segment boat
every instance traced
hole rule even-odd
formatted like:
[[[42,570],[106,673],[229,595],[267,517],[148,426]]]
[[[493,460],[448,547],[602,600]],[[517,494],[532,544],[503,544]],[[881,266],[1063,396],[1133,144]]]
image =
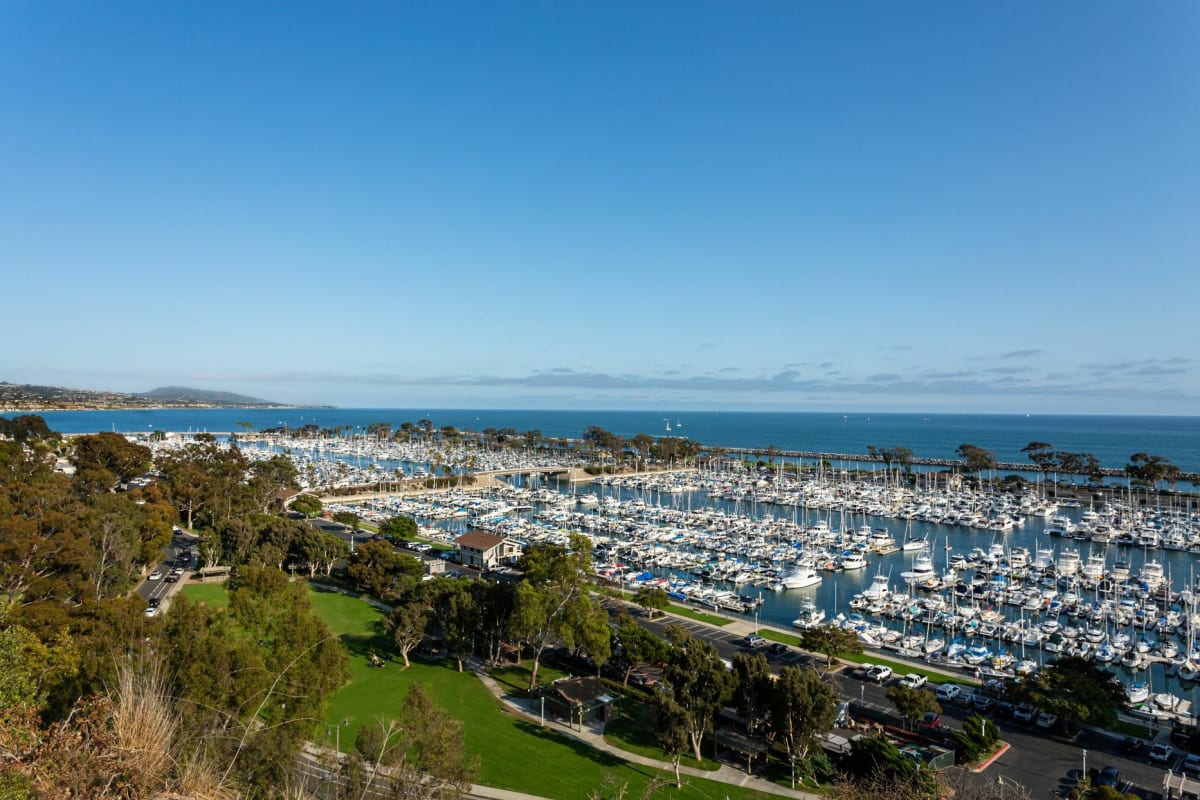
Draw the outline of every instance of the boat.
[[[810,598],[805,598],[800,610],[799,615],[792,623],[793,627],[804,630],[815,628],[820,626],[824,621],[826,614],[824,610],[816,607],[815,602]]]
[[[848,551],[843,554],[839,560],[840,565],[843,570],[849,571],[863,568],[867,566],[867,561],[860,551]]]
[[[784,589],[798,589],[810,587],[820,583],[823,577],[814,569],[810,566],[803,565],[799,565],[782,578],[780,583]]]
[[[1126,700],[1131,706],[1146,702],[1150,696],[1150,687],[1148,683],[1144,681],[1132,682],[1126,686]]]

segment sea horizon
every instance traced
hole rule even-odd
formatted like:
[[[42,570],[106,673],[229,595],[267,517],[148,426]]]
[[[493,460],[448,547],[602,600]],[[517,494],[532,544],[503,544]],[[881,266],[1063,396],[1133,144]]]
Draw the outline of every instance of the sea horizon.
[[[186,408],[4,412],[4,417],[38,412],[52,429],[65,433],[173,431],[239,432],[247,422],[253,430],[304,426],[365,428],[380,421],[395,426],[429,417],[438,428],[451,425],[461,430],[481,431],[489,427],[539,431],[547,437],[579,438],[593,424],[619,435],[684,436],[706,445],[761,450],[773,446],[783,450],[864,455],[870,448],[908,447],[919,458],[956,458],[955,450],[963,443],[991,450],[1001,462],[1025,463],[1029,459],[1020,449],[1035,441],[1050,443],[1053,449],[1094,454],[1104,467],[1123,468],[1132,454],[1143,452],[1163,456],[1186,472],[1200,472],[1200,416],[1165,415],[1015,414],[883,412],[608,410],[382,407],[339,408],[298,406],[279,408]]]

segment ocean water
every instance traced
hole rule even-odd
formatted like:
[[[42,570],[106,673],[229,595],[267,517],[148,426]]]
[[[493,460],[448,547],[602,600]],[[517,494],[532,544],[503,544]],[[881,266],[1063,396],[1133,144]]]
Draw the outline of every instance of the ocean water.
[[[473,430],[510,427],[521,431],[537,429],[547,436],[579,438],[590,424],[629,437],[641,432],[656,436],[668,435],[685,436],[707,445],[750,448],[774,445],[782,449],[838,453],[866,453],[868,447],[909,447],[917,457],[952,458],[960,444],[972,444],[994,452],[1001,461],[1028,462],[1020,449],[1032,441],[1044,441],[1061,450],[1093,453],[1105,467],[1122,468],[1133,453],[1144,452],[1163,456],[1185,471],[1200,472],[1200,417],[937,414],[856,414],[767,412],[678,412],[445,409],[188,409],[43,412],[49,426],[66,434],[116,430],[126,432],[159,430],[228,432],[239,430],[238,422],[250,422],[254,428],[316,424],[322,427],[348,425],[363,428],[375,422],[389,422],[394,426],[428,417],[437,425]]]

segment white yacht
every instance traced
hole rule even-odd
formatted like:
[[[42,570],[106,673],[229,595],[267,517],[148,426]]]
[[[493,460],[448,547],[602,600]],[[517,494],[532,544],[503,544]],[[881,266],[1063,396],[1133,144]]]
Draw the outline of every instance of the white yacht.
[[[823,577],[810,566],[800,565],[782,578],[780,582],[783,589],[798,589],[810,587],[820,583]]]

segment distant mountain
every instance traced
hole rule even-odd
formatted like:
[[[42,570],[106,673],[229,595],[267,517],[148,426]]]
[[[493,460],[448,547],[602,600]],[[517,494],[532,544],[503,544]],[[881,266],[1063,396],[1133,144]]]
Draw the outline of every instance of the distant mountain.
[[[145,393],[124,393],[46,386],[12,384],[0,380],[0,412],[117,409],[247,407],[272,408],[288,407],[287,405],[232,393],[180,387],[161,387]]]
[[[283,405],[278,403],[229,392],[216,391],[173,386],[157,388],[141,394],[145,396],[174,403],[214,405],[221,406],[252,406],[277,407]]]

